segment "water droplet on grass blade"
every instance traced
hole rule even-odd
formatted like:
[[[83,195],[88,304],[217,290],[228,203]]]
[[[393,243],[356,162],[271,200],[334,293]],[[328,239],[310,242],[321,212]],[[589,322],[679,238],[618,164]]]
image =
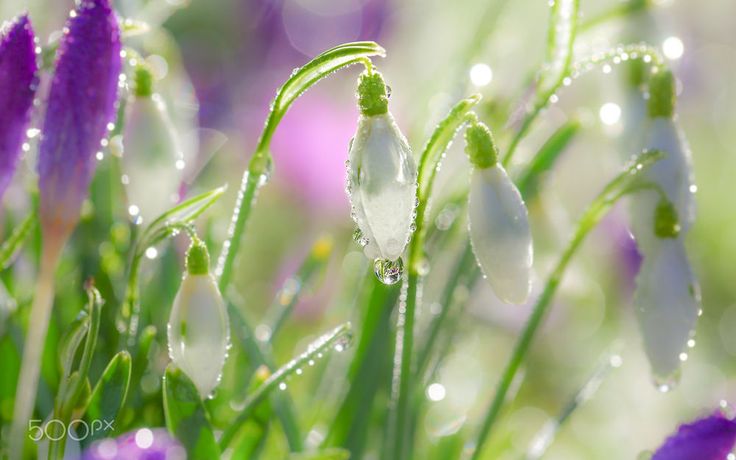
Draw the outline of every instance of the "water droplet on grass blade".
[[[369,243],[369,239],[364,235],[360,228],[356,228],[353,233],[353,238],[361,247],[365,247]]]
[[[391,285],[395,284],[400,280],[403,273],[403,262],[401,258],[399,258],[395,261],[391,261],[386,259],[374,259],[374,272],[379,281],[386,285]]]

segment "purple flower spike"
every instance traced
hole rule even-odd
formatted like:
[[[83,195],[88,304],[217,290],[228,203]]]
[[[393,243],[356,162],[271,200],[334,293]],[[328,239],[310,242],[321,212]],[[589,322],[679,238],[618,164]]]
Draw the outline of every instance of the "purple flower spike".
[[[52,81],[40,144],[39,163],[40,212],[44,231],[63,238],[69,234],[78,221],[81,205],[86,195],[95,165],[95,156],[106,133],[107,125],[114,120],[118,81],[121,68],[121,50],[120,33],[116,16],[108,0],[82,0],[66,24],[57,55],[56,70]]]
[[[115,439],[110,438],[96,442],[85,451],[82,460],[186,460],[186,452],[182,445],[164,429],[154,429],[142,428],[123,435]]]
[[[35,51],[34,34],[28,17],[24,15],[19,17],[13,22],[5,24],[0,34],[0,109],[0,168],[0,199],[6,189],[15,171],[20,154],[20,149],[30,117],[34,94],[37,83],[36,78],[37,65]]]
[[[669,437],[653,456],[651,460],[726,460],[736,441],[736,420],[728,419],[719,411],[710,416],[687,424],[681,425],[676,433]]]

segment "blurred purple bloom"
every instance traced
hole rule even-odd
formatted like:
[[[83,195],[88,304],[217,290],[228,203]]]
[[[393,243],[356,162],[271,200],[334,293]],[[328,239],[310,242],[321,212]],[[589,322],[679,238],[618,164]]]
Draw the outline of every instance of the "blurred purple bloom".
[[[154,429],[142,428],[114,438],[109,438],[96,442],[83,453],[82,460],[186,460],[186,452],[182,445],[164,429]]]
[[[114,120],[118,81],[121,68],[121,47],[119,26],[109,0],[82,0],[66,24],[57,55],[56,70],[52,81],[41,138],[38,169],[40,178],[40,211],[44,230],[64,235],[71,231],[78,219],[81,205],[86,195],[95,165],[95,156],[106,133],[106,126]]]
[[[681,425],[676,433],[669,437],[653,456],[651,460],[725,460],[736,442],[736,421],[727,418],[719,411],[710,416],[687,424]]]
[[[37,83],[36,78],[37,65],[35,51],[34,34],[29,20],[26,15],[22,15],[12,22],[5,25],[0,36],[0,106],[2,110],[0,114],[0,199],[6,189],[15,171],[20,154],[20,149],[30,117],[34,94]]]
[[[285,179],[285,183],[295,200],[308,206],[311,211],[318,211],[326,215],[343,214],[348,207],[346,195],[344,191],[345,165],[349,141],[355,129],[355,111],[351,108],[342,108],[336,105],[320,91],[314,91],[301,97],[298,103],[293,106],[281,122],[272,142],[272,150],[276,166],[276,178]],[[330,132],[324,135],[326,129]]]

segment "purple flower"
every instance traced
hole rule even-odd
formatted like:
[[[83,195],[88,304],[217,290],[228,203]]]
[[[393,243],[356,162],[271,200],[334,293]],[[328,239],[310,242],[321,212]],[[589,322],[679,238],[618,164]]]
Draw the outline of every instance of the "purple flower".
[[[663,445],[656,451],[651,460],[725,460],[736,442],[736,421],[726,417],[718,411],[711,416],[697,420],[691,423],[681,425],[676,433],[667,438]]]
[[[22,15],[10,23],[5,24],[0,35],[0,106],[2,110],[0,114],[0,199],[6,189],[16,168],[19,157],[21,145],[23,141],[30,116],[36,84],[36,75],[37,67],[35,51],[34,34],[29,20],[26,15]]]
[[[114,120],[118,81],[121,68],[121,52],[120,34],[116,17],[108,0],[82,0],[66,24],[57,55],[56,69],[51,86],[41,139],[38,168],[40,179],[40,208],[42,223],[45,233],[50,232],[63,238],[70,233],[78,220],[81,205],[86,195],[95,165],[95,156],[106,133],[106,126]]]
[[[110,438],[99,441],[88,448],[83,455],[82,460],[186,460],[186,452],[179,442],[175,439],[164,429],[157,429],[141,428],[114,439]]]

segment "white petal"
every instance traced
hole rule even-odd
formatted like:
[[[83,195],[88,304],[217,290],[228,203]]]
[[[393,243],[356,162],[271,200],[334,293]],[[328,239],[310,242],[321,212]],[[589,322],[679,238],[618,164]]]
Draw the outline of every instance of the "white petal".
[[[173,305],[168,325],[168,338],[170,358],[193,382],[203,398],[211,394],[219,382],[229,346],[229,329],[227,311],[214,279],[211,275],[193,275],[187,274],[184,278]]]
[[[130,203],[135,205],[139,208],[144,221],[148,223],[175,204],[182,178],[183,172],[177,162],[183,163],[183,157],[176,133],[163,103],[158,95],[147,98],[136,98],[131,101],[127,115],[123,140],[124,147],[123,164],[123,172],[128,178],[126,189]]]
[[[490,168],[474,170],[471,177],[471,185],[469,199],[469,232],[474,253],[479,264],[499,299],[505,302],[519,304],[527,300],[531,286],[531,269],[533,257],[532,239],[528,219],[527,209],[518,190],[500,165]]]
[[[646,351],[653,373],[659,378],[665,379],[675,374],[680,367],[680,357],[694,329],[700,308],[700,299],[698,286],[688,262],[682,238],[675,239],[656,239],[656,245],[648,249],[640,273],[637,278],[637,289],[634,301]]]
[[[364,249],[367,257],[395,260],[401,255],[411,234],[414,215],[417,176],[416,165],[409,145],[397,126],[391,115],[388,113],[380,116],[361,116],[349,155],[349,166],[348,175],[351,203],[357,224],[368,241]]]
[[[684,137],[673,119],[659,118],[648,120],[646,139],[644,145],[644,149],[656,149],[662,151],[665,156],[650,167],[646,174],[645,178],[660,186],[677,211],[682,233],[687,232],[695,217],[695,204],[692,188],[693,182],[691,153]],[[660,199],[659,195],[654,192],[637,193],[631,200],[632,214],[632,229],[642,250],[646,253],[646,247],[655,244],[654,225],[654,211]]]

